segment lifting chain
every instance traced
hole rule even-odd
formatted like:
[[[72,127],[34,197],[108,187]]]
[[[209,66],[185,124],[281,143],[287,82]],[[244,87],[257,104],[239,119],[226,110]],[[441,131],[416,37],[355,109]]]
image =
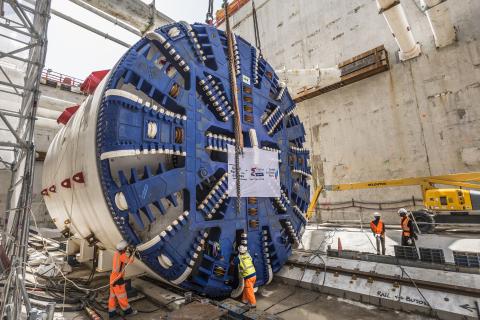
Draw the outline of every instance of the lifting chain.
[[[244,147],[242,129],[240,120],[240,116],[238,102],[238,93],[236,73],[236,64],[234,52],[233,33],[230,26],[228,7],[228,1],[224,0],[224,4],[226,27],[226,31],[228,50],[229,73],[230,79],[230,84],[234,114],[234,123],[235,145],[235,168],[236,190],[237,195],[236,202],[236,214],[241,215],[241,200],[240,196],[241,192],[240,183],[240,155],[243,151],[243,145]]]
[[[213,0],[208,0],[208,7],[207,11],[206,18],[205,22],[209,25],[213,25]]]
[[[260,56],[262,55],[261,44],[259,31],[257,15],[255,4],[255,2],[256,1],[252,0],[252,13],[254,30],[255,40],[255,44],[258,50],[259,50]]]

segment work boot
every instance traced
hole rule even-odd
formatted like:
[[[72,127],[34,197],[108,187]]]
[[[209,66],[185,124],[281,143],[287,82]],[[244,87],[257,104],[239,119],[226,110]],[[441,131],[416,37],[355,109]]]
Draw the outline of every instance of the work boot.
[[[112,311],[114,312],[109,312],[108,317],[108,319],[116,319],[120,317],[120,314],[116,311]]]
[[[124,316],[128,316],[137,314],[139,312],[135,309],[130,308],[124,311]]]

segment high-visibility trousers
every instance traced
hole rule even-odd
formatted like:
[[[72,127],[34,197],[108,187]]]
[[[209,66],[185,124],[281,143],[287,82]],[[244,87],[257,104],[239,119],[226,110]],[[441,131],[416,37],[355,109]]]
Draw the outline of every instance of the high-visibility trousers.
[[[117,300],[120,307],[125,314],[128,314],[132,312],[132,310],[129,304],[126,289],[124,284],[120,285],[111,285],[110,288],[110,294],[108,302],[108,307],[109,315],[111,316],[115,315],[116,312]]]
[[[248,303],[253,306],[256,306],[256,300],[254,292],[254,287],[256,280],[256,276],[254,276],[244,280],[244,288],[242,296],[242,302],[244,303]]]

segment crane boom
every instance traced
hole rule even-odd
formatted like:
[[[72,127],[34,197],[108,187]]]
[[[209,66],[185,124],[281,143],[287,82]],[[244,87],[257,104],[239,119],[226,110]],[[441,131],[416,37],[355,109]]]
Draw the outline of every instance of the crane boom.
[[[471,189],[480,189],[480,172],[470,172],[468,173],[460,173],[437,176],[421,177],[415,177],[399,179],[385,180],[379,180],[363,182],[341,184],[325,185],[316,188],[310,204],[307,210],[306,216],[309,220],[313,215],[315,211],[315,207],[320,194],[323,190],[332,191],[339,191],[393,187],[410,186],[419,185],[422,189],[422,194],[425,200],[425,190],[436,189],[435,184],[453,186]]]

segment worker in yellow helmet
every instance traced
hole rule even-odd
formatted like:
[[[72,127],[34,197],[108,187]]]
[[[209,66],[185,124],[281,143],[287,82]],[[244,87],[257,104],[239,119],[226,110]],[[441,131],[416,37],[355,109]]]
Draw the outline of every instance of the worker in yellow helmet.
[[[238,247],[239,255],[234,259],[234,263],[238,265],[239,271],[244,280],[244,288],[242,298],[242,302],[246,304],[250,307],[255,308],[256,306],[256,300],[254,292],[254,287],[256,280],[256,271],[253,262],[252,258],[248,252],[247,246],[241,245]]]
[[[376,244],[377,254],[380,255],[380,247],[381,249],[382,255],[385,255],[386,248],[385,247],[385,226],[381,218],[380,212],[376,212],[373,214],[374,218],[370,223],[370,228],[373,233],[376,240]]]

